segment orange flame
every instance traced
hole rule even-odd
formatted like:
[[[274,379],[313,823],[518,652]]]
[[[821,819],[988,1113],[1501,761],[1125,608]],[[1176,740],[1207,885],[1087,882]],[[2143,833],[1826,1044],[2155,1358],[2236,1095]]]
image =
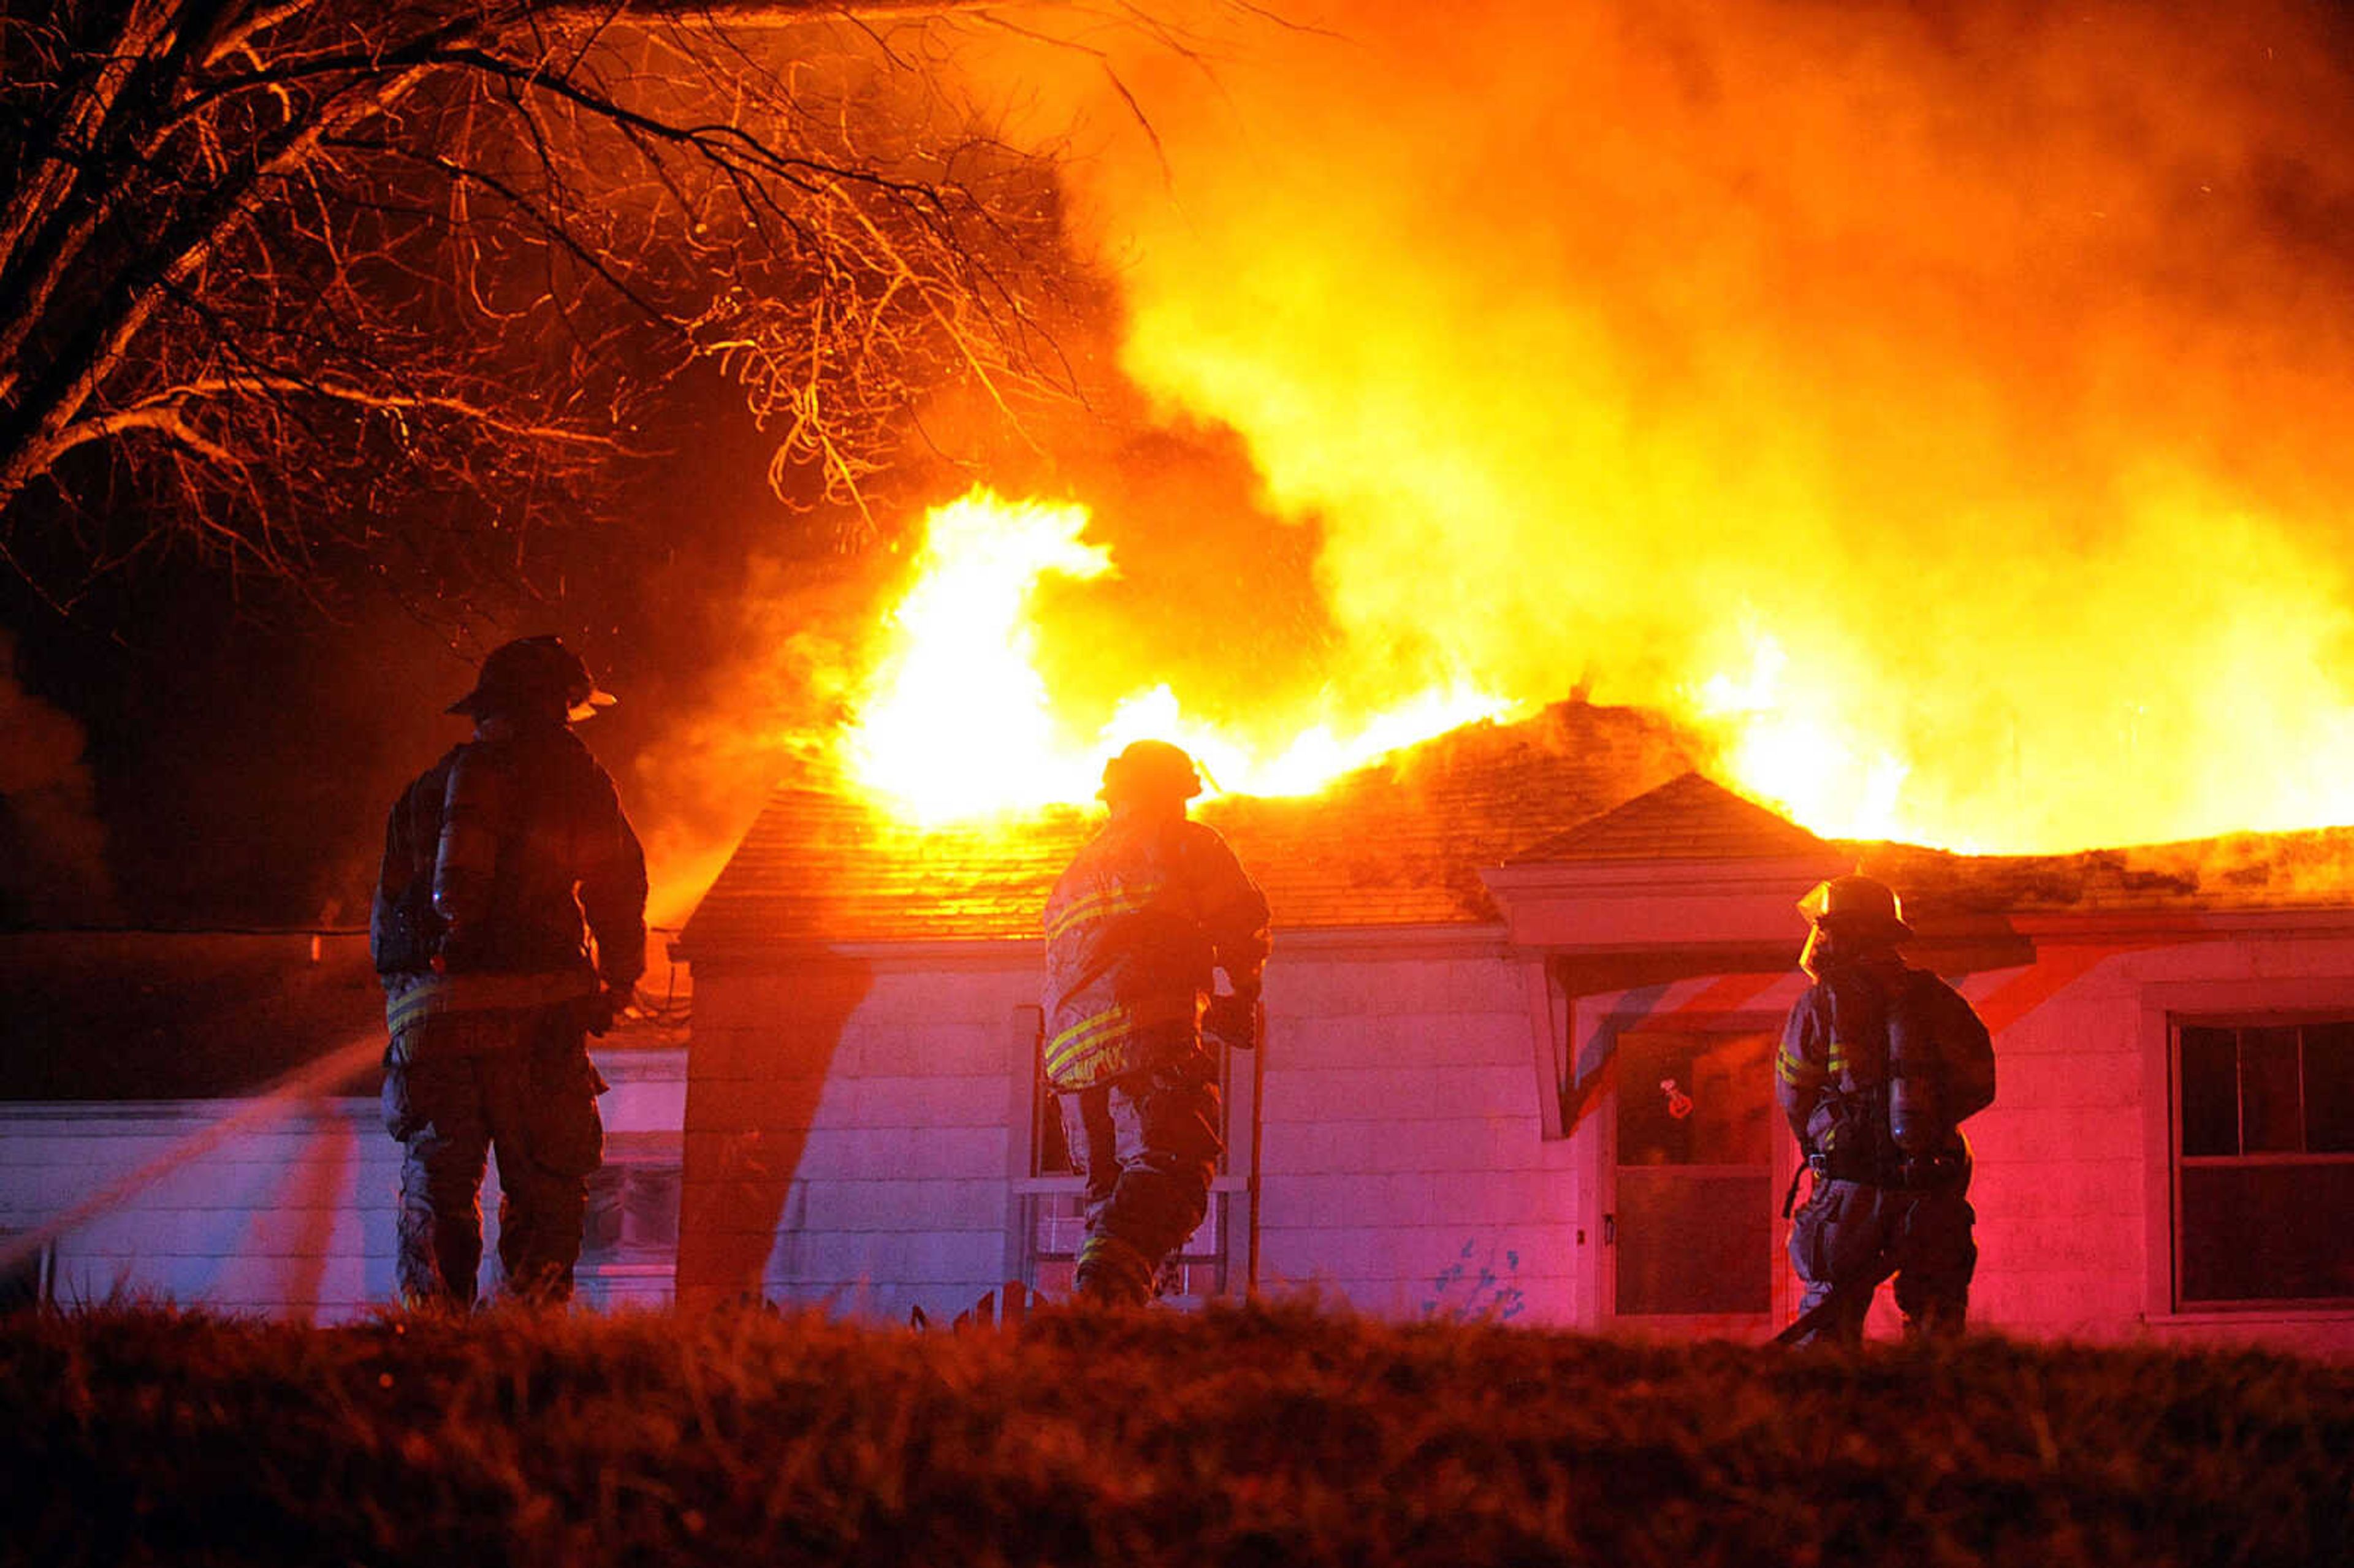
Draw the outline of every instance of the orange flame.
[[[885,618],[885,647],[843,750],[854,778],[907,820],[930,824],[1093,801],[1104,759],[1133,738],[1169,739],[1191,751],[1216,790],[1277,796],[1308,793],[1379,755],[1479,718],[1499,716],[1511,705],[1467,687],[1431,690],[1383,711],[1341,723],[1328,715],[1266,714],[1249,735],[1192,720],[1166,683],[1134,688],[1092,729],[1056,703],[1035,666],[1034,592],[1048,576],[1085,582],[1116,576],[1108,547],[1085,541],[1090,513],[1078,503],[1012,502],[980,488],[930,512],[912,584]]]
[[[2334,239],[2354,201],[2354,61],[2315,9],[2270,4],[2038,7],[1696,4],[1564,8],[1526,0],[1309,2],[1278,28],[1179,52],[1148,43],[1117,58],[1121,96],[1103,95],[1095,48],[1016,60],[1006,77],[1050,96],[1103,144],[1074,167],[1085,213],[1124,267],[1124,368],[1164,408],[1241,432],[1273,507],[1320,520],[1318,575],[1343,664],[1416,636],[1488,694],[1537,703],[1580,680],[1597,700],[1655,706],[1721,737],[1720,772],[1820,832],[1994,851],[2054,850],[2354,821],[2354,576],[2343,541],[2354,502],[2354,264]],[[1175,7],[1214,35],[1220,7]],[[1150,138],[1116,130],[1141,104]]]

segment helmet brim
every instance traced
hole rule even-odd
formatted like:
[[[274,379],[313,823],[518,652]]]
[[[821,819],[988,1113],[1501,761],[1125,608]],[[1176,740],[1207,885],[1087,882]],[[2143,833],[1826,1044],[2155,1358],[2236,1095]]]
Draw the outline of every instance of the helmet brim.
[[[496,710],[503,699],[496,694],[487,693],[479,685],[443,710],[449,715],[479,717]],[[617,705],[618,697],[599,688],[594,688],[579,702],[567,705],[567,718],[578,723],[592,717],[599,712]]]
[[[1873,915],[1841,914],[1821,916],[1813,923],[1819,927],[1829,931],[1834,937],[1859,941],[1903,942],[1914,938],[1918,933],[1903,919]]]
[[[616,705],[618,700],[614,695],[600,689],[592,689],[586,698],[567,708],[567,716],[571,722],[581,722],[593,717],[601,710]]]

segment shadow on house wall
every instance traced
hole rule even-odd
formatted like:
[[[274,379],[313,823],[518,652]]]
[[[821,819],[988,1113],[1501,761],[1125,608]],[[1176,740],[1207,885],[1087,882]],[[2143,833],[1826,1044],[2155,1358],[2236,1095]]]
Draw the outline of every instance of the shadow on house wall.
[[[729,985],[705,985],[689,1053],[675,1300],[681,1308],[695,1311],[757,1298],[763,1293],[766,1267],[845,1027],[873,988],[872,966],[867,960],[827,955],[803,959],[774,973],[732,977]],[[735,1000],[723,1011],[712,1003],[722,994]]]

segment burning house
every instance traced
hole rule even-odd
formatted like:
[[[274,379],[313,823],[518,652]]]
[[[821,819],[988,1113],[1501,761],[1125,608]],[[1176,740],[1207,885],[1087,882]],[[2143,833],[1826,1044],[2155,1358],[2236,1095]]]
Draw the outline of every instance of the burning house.
[[[965,497],[871,556],[908,579],[866,645],[748,612],[750,683],[791,703],[727,705],[721,752],[807,739],[675,945],[695,982],[692,1045],[644,1071],[614,1162],[639,1299],[819,1301],[892,1319],[957,1312],[1008,1282],[1055,1291],[1076,1240],[1076,1184],[1038,1086],[1040,906],[1084,836],[1101,759],[1142,734],[1185,745],[1221,787],[1204,805],[1273,900],[1266,1048],[1226,1063],[1227,1153],[1211,1214],[1168,1284],[1181,1299],[1308,1287],[1380,1313],[1479,1313],[1574,1325],[1761,1332],[1789,1313],[1780,1209],[1797,1156],[1770,1108],[1772,1033],[1798,989],[1797,897],[1818,878],[1861,866],[1900,889],[1920,935],[1911,957],[1953,980],[1994,1028],[2000,1093],[1977,1119],[1980,1320],[2024,1333],[2354,1340],[2354,890],[2347,874],[2354,595],[2346,550],[2348,106],[2344,29],[2302,7],[1447,7],[1349,5],[1345,48],[1307,26],[1220,58],[1215,92],[1157,40],[1110,73],[1123,123],[1149,103],[1151,128],[1070,162],[1068,219],[1119,259],[1117,341],[1089,346],[1152,450],[1088,459],[1052,439],[985,472],[1103,503],[1105,536],[1077,503]],[[1005,63],[1025,99],[1101,98],[1108,57],[1094,47]]]
[[[2268,1337],[2312,1348],[2354,1348],[2354,908],[2336,885],[2342,834],[2274,835],[2157,852],[1982,857],[1823,839],[1694,773],[1670,736],[1637,713],[1570,703],[1518,724],[1469,726],[1299,800],[1225,798],[1202,809],[1265,885],[1276,912],[1263,1050],[1226,1058],[1227,1150],[1210,1215],[1164,1283],[1182,1298],[1306,1288],[1380,1314],[1482,1314],[1585,1328],[1764,1333],[1792,1312],[1781,1206],[1797,1156],[1771,1104],[1773,1044],[1799,988],[1797,896],[1819,878],[1860,867],[1901,887],[1918,934],[1912,959],[1953,979],[1994,1030],[1999,1098],[1976,1120],[1979,1322],[2034,1335]],[[897,1317],[958,1311],[1007,1281],[1056,1292],[1076,1244],[1077,1186],[1039,1086],[1039,910],[1055,873],[1091,826],[1076,810],[981,827],[925,829],[895,821],[839,785],[807,779],[779,789],[683,933],[697,997],[685,1112],[677,1298],[695,1305],[754,1295]]]
[[[1310,1287],[1378,1312],[1490,1311],[1572,1325],[1763,1330],[1789,1310],[1779,1213],[1796,1153],[1770,1110],[1771,1036],[1798,989],[1797,897],[1819,877],[1861,866],[1900,888],[1921,932],[1912,957],[1953,980],[1994,1027],[2001,1089],[1978,1119],[1980,1319],[2031,1334],[2274,1335],[2308,1346],[2352,1343],[2354,904],[2344,872],[2348,725],[2345,507],[2343,252],[2317,217],[2349,188],[2340,31],[2271,7],[2008,9],[1495,6],[1351,6],[1346,50],[1303,38],[1235,60],[1215,94],[1168,90],[1153,134],[1074,171],[1128,270],[1118,362],[1156,406],[1235,438],[1266,530],[1150,471],[1105,505],[1109,530],[1161,570],[1126,602],[1074,608],[1110,556],[1052,508],[944,508],[884,640],[843,686],[856,723],[771,800],[684,933],[697,994],[683,1150],[679,1298],[758,1295],[937,1315],[1011,1279],[1053,1290],[1072,1248],[1074,1190],[1037,1091],[1037,913],[1111,749],[1150,733],[1191,748],[1227,792],[1204,805],[1275,905],[1265,1051],[1228,1065],[1228,1152],[1217,1204],[1172,1285],[1182,1296]],[[1309,671],[1278,699],[1219,636],[1286,592],[1310,605],[1273,654]],[[1257,743],[1183,725],[1163,681],[1210,698]]]
[[[1163,1283],[1181,1302],[1304,1290],[1382,1315],[1478,1315],[1585,1329],[1765,1335],[1793,1310],[1781,1208],[1797,1155],[1771,1105],[1773,1041],[1799,985],[1797,896],[1817,879],[1860,866],[1904,892],[1915,961],[1954,980],[1994,1031],[2000,1094],[1975,1120],[1978,1324],[2030,1335],[2266,1340],[2338,1353],[2354,1340],[2354,901],[2344,893],[2344,832],[2250,835],[2145,851],[1987,857],[1819,837],[1698,774],[1677,736],[1637,711],[1568,702],[1517,722],[1463,726],[1299,797],[1222,796],[1201,807],[1266,885],[1276,913],[1263,1049],[1225,1058],[1226,1150],[1209,1215]],[[599,1044],[610,1144],[593,1204],[582,1300],[701,1308],[752,1298],[899,1319],[954,1315],[1013,1282],[1054,1295],[1068,1285],[1079,1191],[1038,1077],[1044,894],[1095,819],[1076,807],[928,828],[895,816],[844,779],[813,769],[779,785],[675,944],[695,976],[692,1038],[628,1033]],[[70,1302],[122,1294],[325,1319],[389,1299],[392,1156],[367,1089],[375,989],[354,941],[253,938],[185,956],[60,938],[18,939],[9,1104],[0,1107],[0,1230],[12,1231],[11,1290]],[[292,1075],[283,1095],[249,1090],[257,1048]],[[66,1016],[43,987],[108,1001],[102,1016]],[[61,987],[92,962],[132,982]],[[213,977],[199,1008],[172,964]]]

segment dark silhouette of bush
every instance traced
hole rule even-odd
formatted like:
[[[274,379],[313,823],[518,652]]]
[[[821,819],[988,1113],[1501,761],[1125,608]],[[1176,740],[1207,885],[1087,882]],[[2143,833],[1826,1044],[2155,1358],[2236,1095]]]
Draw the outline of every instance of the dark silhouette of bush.
[[[1292,1304],[1187,1316],[1041,1311],[1009,1330],[923,1334],[800,1315],[396,1317],[331,1330],[133,1309],[14,1317],[0,1325],[0,1425],[8,1434],[0,1560],[26,1563],[908,1563],[1240,1564],[1770,1563],[2305,1564],[2348,1561],[2354,1494],[2354,1370],[2284,1354],[2030,1344],[1981,1336],[1945,1348],[1799,1355],[1728,1342],[1674,1344],[1553,1333],[1489,1323],[1385,1324]]]

